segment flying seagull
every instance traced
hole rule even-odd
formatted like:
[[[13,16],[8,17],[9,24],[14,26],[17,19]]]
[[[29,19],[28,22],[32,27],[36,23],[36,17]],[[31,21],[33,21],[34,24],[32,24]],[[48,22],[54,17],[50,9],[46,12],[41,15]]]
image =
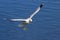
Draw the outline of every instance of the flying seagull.
[[[33,21],[32,20],[32,19],[35,14],[37,14],[44,5],[44,3],[40,3],[42,4],[35,10],[35,12],[26,19],[10,19],[10,21],[19,21],[17,22],[22,21],[22,25],[21,23],[20,27],[23,27]]]

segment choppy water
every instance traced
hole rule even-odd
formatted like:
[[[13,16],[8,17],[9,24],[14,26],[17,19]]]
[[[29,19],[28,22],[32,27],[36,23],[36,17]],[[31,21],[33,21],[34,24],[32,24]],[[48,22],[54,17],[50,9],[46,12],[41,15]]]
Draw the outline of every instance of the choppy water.
[[[0,0],[0,40],[60,40],[60,0]],[[27,31],[23,31],[22,29],[18,27],[18,24],[21,22],[10,22],[7,20],[2,20],[5,18],[11,19],[12,18],[26,18],[34,12],[34,11],[38,6],[39,5],[42,3],[43,1],[45,4],[43,8],[42,8],[40,12],[33,17],[33,22],[31,24],[27,25],[28,30]]]

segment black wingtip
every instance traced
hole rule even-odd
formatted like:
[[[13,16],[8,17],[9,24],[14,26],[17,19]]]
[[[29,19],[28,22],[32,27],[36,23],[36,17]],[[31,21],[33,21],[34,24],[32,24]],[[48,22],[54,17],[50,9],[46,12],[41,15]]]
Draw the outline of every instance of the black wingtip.
[[[40,7],[41,9],[44,5],[44,3],[41,3]]]

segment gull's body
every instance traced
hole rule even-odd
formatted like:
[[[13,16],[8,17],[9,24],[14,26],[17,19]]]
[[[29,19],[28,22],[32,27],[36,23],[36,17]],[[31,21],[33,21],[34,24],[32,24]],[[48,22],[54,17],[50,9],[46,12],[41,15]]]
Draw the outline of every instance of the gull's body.
[[[25,24],[30,24],[28,23],[32,22],[32,17],[39,12],[42,7],[43,7],[44,3],[42,3],[36,10],[29,18],[25,19],[9,19],[12,21],[22,21],[21,27],[27,25]]]

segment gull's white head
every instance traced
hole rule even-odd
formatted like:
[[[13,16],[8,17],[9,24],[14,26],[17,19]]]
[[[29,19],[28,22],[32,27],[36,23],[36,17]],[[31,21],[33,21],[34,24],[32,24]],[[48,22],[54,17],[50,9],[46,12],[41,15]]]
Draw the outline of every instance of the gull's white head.
[[[32,19],[30,19],[29,22],[32,22]]]
[[[33,22],[31,21],[33,20],[28,18],[26,21],[26,23],[28,23]]]

